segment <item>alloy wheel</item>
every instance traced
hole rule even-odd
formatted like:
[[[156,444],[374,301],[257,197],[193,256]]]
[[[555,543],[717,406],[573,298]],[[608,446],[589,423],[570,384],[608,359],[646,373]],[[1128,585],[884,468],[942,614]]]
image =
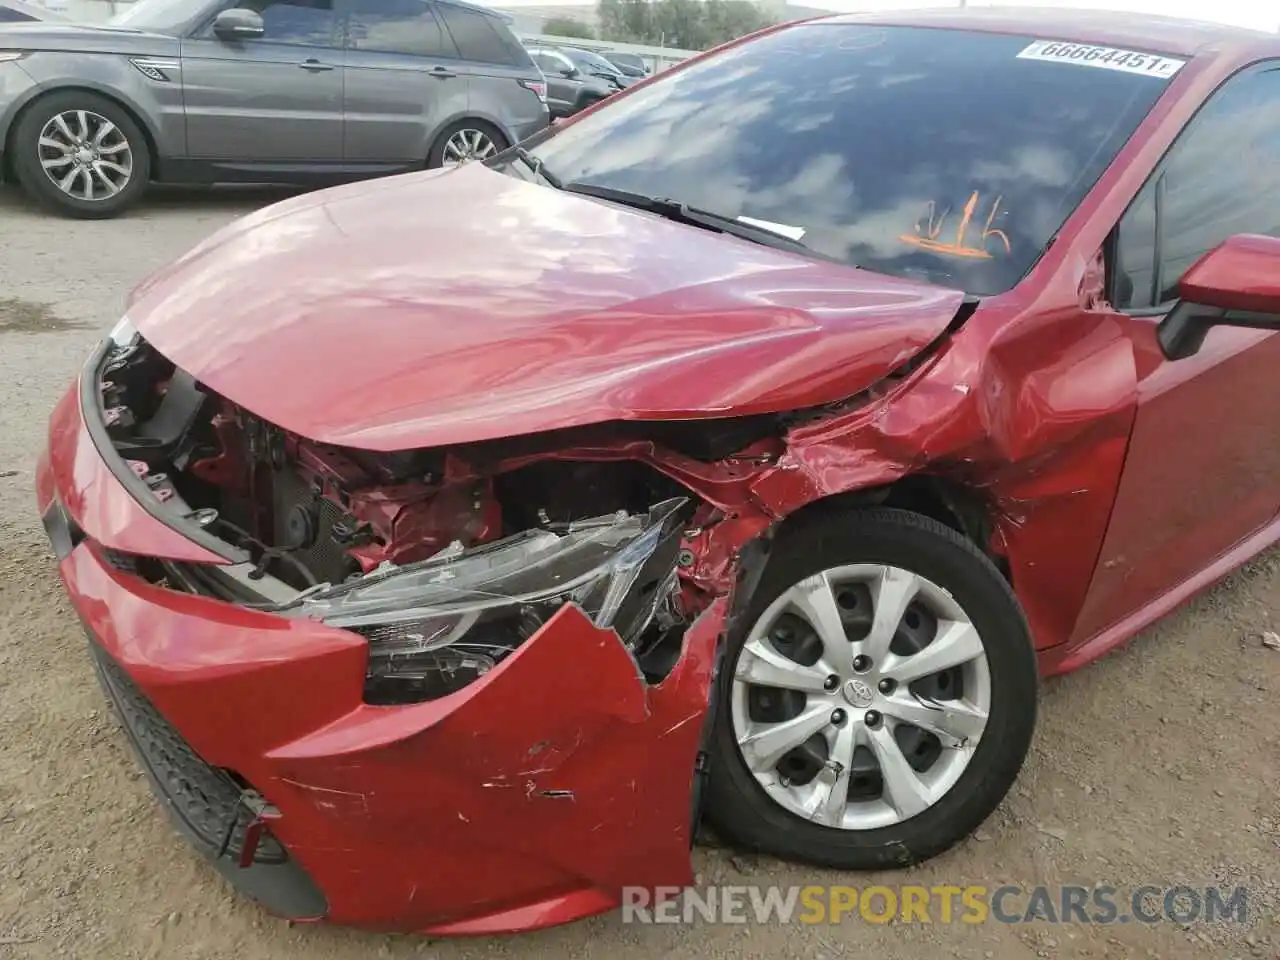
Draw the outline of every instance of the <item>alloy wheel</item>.
[[[964,610],[946,590],[909,570],[877,563],[835,567],[801,580],[777,598],[755,623],[735,661],[729,706],[737,749],[756,782],[775,803],[795,815],[827,827],[857,831],[891,827],[928,810],[956,784],[974,756],[991,710],[991,675],[982,638]]]
[[[58,113],[44,125],[38,141],[38,151],[41,166],[51,182],[63,193],[75,199],[90,202],[106,200],[119,194],[132,180],[134,165],[133,147],[121,129],[101,114],[88,110],[70,110]]]
[[[446,142],[443,154],[443,166],[454,166],[474,160],[484,159],[496,153],[498,148],[490,136],[480,129],[464,128],[453,133]]]

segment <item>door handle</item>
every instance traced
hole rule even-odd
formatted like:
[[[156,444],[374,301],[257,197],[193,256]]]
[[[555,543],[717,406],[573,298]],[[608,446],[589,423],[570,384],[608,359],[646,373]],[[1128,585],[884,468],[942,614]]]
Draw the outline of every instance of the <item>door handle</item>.
[[[457,76],[456,72],[451,71],[441,66],[436,66],[430,71],[429,75],[435,78],[442,79],[453,78]]]
[[[303,69],[314,72],[329,71],[334,69],[334,65],[321,62],[315,59],[308,59],[297,65]]]

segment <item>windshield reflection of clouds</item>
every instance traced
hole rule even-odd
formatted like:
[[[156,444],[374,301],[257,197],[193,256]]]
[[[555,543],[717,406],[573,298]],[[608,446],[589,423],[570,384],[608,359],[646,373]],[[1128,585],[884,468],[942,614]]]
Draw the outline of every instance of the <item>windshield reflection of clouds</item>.
[[[804,242],[816,251],[872,269],[987,294],[1010,288],[1027,271],[1166,86],[1163,81],[1121,72],[1016,59],[1033,38],[922,29],[816,24],[785,29],[660,79],[556,133],[533,150],[558,177],[675,199],[731,216],[743,216],[805,228]],[[932,206],[942,217],[936,249],[903,241]],[[964,207],[976,193],[978,209],[957,240]],[[991,256],[960,254],[984,248]],[[985,219],[998,198],[992,223]]]

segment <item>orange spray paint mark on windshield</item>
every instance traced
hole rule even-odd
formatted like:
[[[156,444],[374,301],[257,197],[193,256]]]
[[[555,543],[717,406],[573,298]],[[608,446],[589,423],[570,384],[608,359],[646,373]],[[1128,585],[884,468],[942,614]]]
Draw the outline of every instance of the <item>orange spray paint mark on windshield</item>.
[[[979,192],[973,191],[966,203],[954,238],[942,239],[942,230],[950,208],[937,215],[935,201],[929,201],[926,216],[914,224],[914,233],[904,234],[899,237],[900,241],[936,253],[973,259],[993,259],[992,255],[986,247],[993,238],[1003,244],[1006,253],[1012,252],[1009,240],[1004,232],[991,226],[999,210],[1002,196],[998,196],[992,204],[978,237],[976,245],[969,245],[967,239],[979,201]]]

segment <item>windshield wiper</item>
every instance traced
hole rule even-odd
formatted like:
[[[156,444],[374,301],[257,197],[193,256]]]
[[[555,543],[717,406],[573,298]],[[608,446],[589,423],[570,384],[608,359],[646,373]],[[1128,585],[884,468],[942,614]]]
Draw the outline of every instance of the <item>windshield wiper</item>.
[[[531,155],[524,147],[516,146],[513,154],[519,159],[537,176],[541,177],[547,184],[556,189],[565,189],[558,177],[545,169],[542,160]]]
[[[560,186],[564,191],[601,199],[653,213],[672,220],[731,235],[767,246],[813,255],[813,250],[800,241],[760,226],[749,224],[729,216],[698,208],[674,199],[650,196],[603,185],[571,181]]]

